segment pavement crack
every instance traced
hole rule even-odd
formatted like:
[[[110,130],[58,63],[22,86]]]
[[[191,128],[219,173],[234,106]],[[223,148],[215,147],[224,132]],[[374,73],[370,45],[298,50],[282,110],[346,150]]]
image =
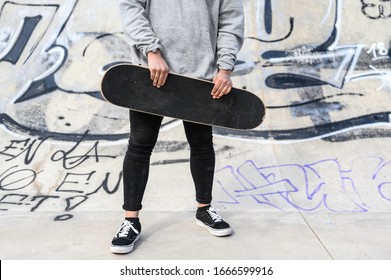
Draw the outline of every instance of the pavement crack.
[[[316,233],[315,231],[304,216],[303,215],[301,212],[299,212],[301,217],[302,217],[304,221],[316,238],[327,253],[333,261],[334,259],[335,261],[335,259],[325,245],[320,238]]]

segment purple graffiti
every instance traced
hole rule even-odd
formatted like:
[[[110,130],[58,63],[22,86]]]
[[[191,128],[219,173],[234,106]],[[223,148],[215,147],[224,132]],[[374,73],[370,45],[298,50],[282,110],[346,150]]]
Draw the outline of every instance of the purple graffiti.
[[[307,164],[286,164],[267,166],[259,166],[252,160],[247,161],[237,167],[227,166],[216,171],[216,182],[227,196],[219,202],[226,204],[237,204],[254,202],[259,205],[263,205],[282,210],[289,210],[296,209],[304,211],[312,211],[323,209],[334,212],[363,212],[373,210],[382,205],[382,207],[391,207],[388,203],[391,199],[391,161],[386,162],[383,158],[375,157],[358,158],[347,164],[343,164],[341,159],[326,159]]]

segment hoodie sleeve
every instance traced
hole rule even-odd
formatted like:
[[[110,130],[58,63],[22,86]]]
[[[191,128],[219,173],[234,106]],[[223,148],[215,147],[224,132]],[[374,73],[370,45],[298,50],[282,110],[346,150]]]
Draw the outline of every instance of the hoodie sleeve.
[[[134,45],[145,57],[149,51],[163,50],[163,47],[159,44],[159,40],[153,30],[146,15],[146,0],[119,0],[119,4],[121,21],[123,29],[128,36],[131,44]]]
[[[243,5],[241,0],[221,0],[220,5],[219,24],[218,28],[217,51],[217,64],[220,69],[229,70],[233,70],[237,58],[237,54],[240,50],[243,44],[244,32],[244,18]]]

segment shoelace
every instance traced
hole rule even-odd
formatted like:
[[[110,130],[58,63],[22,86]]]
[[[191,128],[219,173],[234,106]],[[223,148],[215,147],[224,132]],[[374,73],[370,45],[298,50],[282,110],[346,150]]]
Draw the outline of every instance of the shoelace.
[[[215,212],[217,212],[220,210],[210,207],[207,211],[210,215],[213,221],[215,222],[219,222],[223,221],[222,217]]]
[[[137,234],[139,234],[139,231],[136,229],[134,227],[132,223],[126,220],[125,220],[122,225],[117,234],[117,237],[128,237],[129,231],[131,230]]]

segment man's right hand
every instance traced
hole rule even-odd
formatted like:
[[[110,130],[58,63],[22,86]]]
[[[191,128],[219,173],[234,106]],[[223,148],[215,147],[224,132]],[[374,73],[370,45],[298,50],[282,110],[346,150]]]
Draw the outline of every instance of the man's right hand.
[[[150,52],[147,54],[148,62],[148,67],[150,71],[151,77],[150,75],[152,82],[153,80],[153,86],[159,88],[164,85],[168,76],[169,70],[169,68],[166,62],[159,51],[155,52]]]

